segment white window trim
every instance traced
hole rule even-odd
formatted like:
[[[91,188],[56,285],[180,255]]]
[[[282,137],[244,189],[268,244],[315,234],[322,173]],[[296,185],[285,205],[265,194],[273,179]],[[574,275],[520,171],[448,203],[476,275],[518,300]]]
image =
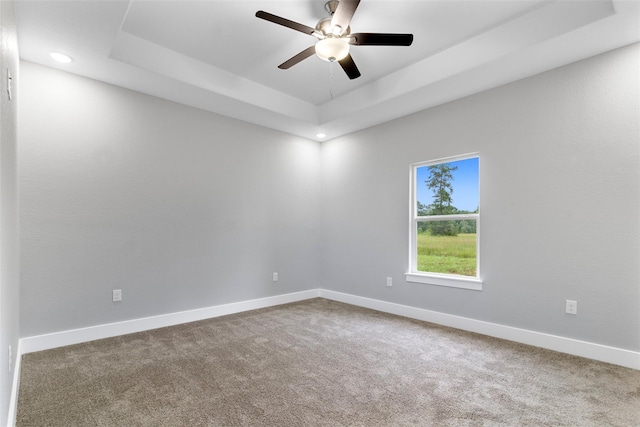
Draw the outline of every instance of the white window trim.
[[[405,273],[405,280],[408,282],[418,283],[464,289],[481,291],[483,286],[483,281],[474,277],[460,276],[451,274],[421,273],[414,272],[412,273]]]
[[[410,171],[410,194],[409,237],[409,270],[405,275],[405,281],[410,282],[481,291],[483,286],[483,282],[480,276],[480,214],[464,214],[429,216],[417,216],[417,202],[416,198],[417,174],[417,169],[421,167],[478,157],[479,159],[479,153],[470,153],[462,155],[450,157],[412,164]],[[446,274],[423,272],[417,271],[417,223],[427,218],[431,221],[444,220],[451,220],[472,219],[476,219],[476,277],[465,276],[450,274]]]

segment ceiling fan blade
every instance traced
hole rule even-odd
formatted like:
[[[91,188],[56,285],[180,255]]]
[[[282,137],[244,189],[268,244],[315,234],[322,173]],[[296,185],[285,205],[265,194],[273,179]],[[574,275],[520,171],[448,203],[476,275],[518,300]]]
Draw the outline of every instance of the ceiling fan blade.
[[[360,0],[340,0],[331,21],[332,28],[333,27],[339,26],[343,31],[347,29],[354,14],[359,4]]]
[[[316,29],[281,17],[280,17],[264,11],[260,11],[256,12],[256,17],[278,24],[292,29],[312,36]]]
[[[403,34],[381,33],[355,33],[350,35],[351,39],[350,44],[357,45],[366,45],[389,46],[410,46],[413,41],[413,34]]]
[[[315,45],[304,50],[283,63],[278,66],[278,68],[283,69],[288,69],[294,65],[311,56],[315,53]]]
[[[358,69],[350,54],[349,53],[346,57],[339,61],[339,63],[349,78],[350,79],[355,79],[361,76],[361,74]]]

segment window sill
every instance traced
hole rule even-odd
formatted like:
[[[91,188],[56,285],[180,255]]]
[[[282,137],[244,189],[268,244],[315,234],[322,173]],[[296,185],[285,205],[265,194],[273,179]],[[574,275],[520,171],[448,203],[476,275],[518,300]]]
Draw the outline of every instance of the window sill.
[[[426,284],[449,287],[481,291],[483,284],[482,280],[476,278],[452,275],[443,275],[432,273],[406,273],[405,276],[407,282],[421,283]]]

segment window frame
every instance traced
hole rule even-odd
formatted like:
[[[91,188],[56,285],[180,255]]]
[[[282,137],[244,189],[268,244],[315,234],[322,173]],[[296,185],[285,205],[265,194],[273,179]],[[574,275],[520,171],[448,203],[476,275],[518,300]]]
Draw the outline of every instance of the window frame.
[[[480,192],[480,156],[478,152],[465,154],[416,163],[410,165],[410,198],[409,221],[409,262],[408,271],[405,275],[405,281],[410,282],[457,288],[482,291],[483,283],[480,273],[480,238],[481,234],[480,219],[480,194],[478,196],[478,214],[464,214],[417,216],[417,170],[422,167],[429,166],[474,158],[478,158],[478,191]],[[476,277],[452,274],[417,271],[417,230],[419,222],[425,222],[449,220],[475,219],[476,223]]]

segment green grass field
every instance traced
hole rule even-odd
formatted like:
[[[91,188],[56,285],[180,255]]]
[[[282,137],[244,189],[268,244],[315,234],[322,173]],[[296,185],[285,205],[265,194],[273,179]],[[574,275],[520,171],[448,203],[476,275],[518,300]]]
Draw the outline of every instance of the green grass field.
[[[459,234],[456,236],[433,236],[426,232],[417,235],[418,271],[440,273],[455,274],[467,276],[476,276],[476,234]]]

